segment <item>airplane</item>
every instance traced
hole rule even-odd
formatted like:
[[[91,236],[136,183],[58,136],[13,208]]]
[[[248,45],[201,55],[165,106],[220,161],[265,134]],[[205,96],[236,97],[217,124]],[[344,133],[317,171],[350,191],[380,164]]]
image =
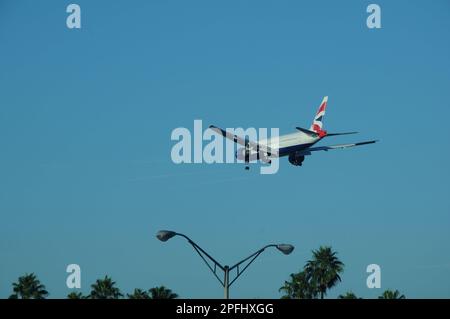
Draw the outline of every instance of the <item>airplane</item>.
[[[378,140],[373,140],[354,143],[312,147],[317,143],[326,137],[344,135],[355,134],[358,132],[329,133],[323,129],[323,121],[328,101],[328,96],[325,96],[322,101],[311,125],[309,129],[296,126],[297,132],[280,136],[276,138],[272,137],[258,142],[249,141],[247,136],[243,138],[213,125],[208,128],[244,147],[238,149],[235,155],[238,160],[243,160],[246,164],[245,170],[249,169],[248,162],[258,160],[264,163],[271,163],[271,158],[288,156],[289,163],[295,166],[301,166],[306,156],[312,155],[312,152],[319,151],[327,151],[335,149],[343,149],[358,146],[376,143]]]

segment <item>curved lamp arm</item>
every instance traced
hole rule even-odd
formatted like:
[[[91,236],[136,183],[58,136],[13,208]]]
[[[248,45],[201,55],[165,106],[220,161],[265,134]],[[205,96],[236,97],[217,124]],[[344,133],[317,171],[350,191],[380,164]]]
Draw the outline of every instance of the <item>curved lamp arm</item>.
[[[266,249],[270,247],[275,247],[286,255],[291,253],[294,249],[294,246],[287,244],[270,244],[263,247],[255,252],[249,256],[245,258],[229,268],[229,271],[236,269],[237,271],[236,276],[229,284],[230,287],[240,276],[253,262],[262,252]],[[247,262],[248,260],[248,262],[244,267],[241,271],[239,267],[244,263]]]
[[[202,259],[217,279],[218,279],[222,286],[226,286],[224,282],[217,274],[217,268],[219,268],[225,272],[225,267],[223,266],[203,249],[191,239],[187,236],[183,234],[171,231],[162,230],[157,233],[156,237],[162,241],[166,241],[171,238],[175,236],[179,236],[185,238],[188,242],[194,249]],[[209,263],[212,262],[213,266]],[[209,258],[210,262],[207,261]]]

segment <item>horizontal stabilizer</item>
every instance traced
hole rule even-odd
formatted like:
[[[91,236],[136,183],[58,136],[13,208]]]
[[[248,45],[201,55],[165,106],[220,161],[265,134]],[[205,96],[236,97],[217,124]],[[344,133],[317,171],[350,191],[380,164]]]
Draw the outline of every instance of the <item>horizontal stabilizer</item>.
[[[319,134],[315,132],[304,128],[298,127],[296,127],[296,129],[310,136],[315,137],[319,136]]]
[[[334,136],[345,135],[356,134],[359,132],[345,132],[343,133],[327,133],[327,136]]]

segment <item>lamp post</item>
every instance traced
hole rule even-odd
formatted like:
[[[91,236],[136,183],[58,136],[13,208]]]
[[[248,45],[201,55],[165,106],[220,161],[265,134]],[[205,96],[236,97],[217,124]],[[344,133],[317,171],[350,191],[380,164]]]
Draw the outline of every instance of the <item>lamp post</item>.
[[[165,242],[175,236],[180,236],[186,239],[203,260],[224,288],[224,298],[229,299],[229,288],[265,249],[272,247],[276,248],[284,254],[289,255],[294,250],[294,246],[287,244],[270,244],[263,247],[247,257],[230,267],[227,265],[223,266],[187,236],[183,234],[168,230],[161,230],[155,235],[160,241]],[[236,268],[236,275],[230,282],[230,271],[234,270]],[[223,271],[223,281],[217,274],[217,268]],[[245,263],[242,269],[239,268]]]

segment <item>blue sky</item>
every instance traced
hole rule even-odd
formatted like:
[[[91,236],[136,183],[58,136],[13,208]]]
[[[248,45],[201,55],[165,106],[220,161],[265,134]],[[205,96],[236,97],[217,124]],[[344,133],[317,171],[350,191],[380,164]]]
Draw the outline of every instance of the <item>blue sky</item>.
[[[450,297],[450,221],[449,176],[450,26],[450,7],[448,1],[377,1],[382,10],[382,30],[369,30],[365,25],[367,1],[151,1],[77,1],[82,11],[82,30],[69,30],[65,25],[67,1],[0,1],[0,298],[10,295],[12,282],[26,272],[35,272],[55,299],[70,293],[65,285],[67,264],[76,263],[82,267],[82,292],[89,293],[89,284],[108,273],[124,292],[164,284],[185,298],[222,298],[223,292],[218,283],[188,244],[179,237],[163,244],[153,237],[159,229],[173,229],[189,235],[221,262],[232,264],[269,242],[288,242],[297,246],[293,254],[286,257],[275,250],[265,252],[231,288],[231,297],[279,298],[278,289],[292,272],[298,271],[320,245],[331,245],[346,265],[342,283],[328,293],[330,298],[349,290],[363,297],[375,297],[388,288],[398,289],[408,297]],[[283,158],[278,175],[259,175],[257,168],[247,172],[239,165],[172,164],[170,132],[178,126],[192,129],[194,118],[225,127],[279,127],[282,134],[293,131],[295,126],[308,127],[324,95],[330,96],[324,127],[330,131],[358,130],[360,135],[331,137],[320,145],[379,138],[379,144],[347,150],[316,154],[306,160],[301,168],[292,166]],[[366,288],[366,265],[378,263],[382,270],[382,289]]]

